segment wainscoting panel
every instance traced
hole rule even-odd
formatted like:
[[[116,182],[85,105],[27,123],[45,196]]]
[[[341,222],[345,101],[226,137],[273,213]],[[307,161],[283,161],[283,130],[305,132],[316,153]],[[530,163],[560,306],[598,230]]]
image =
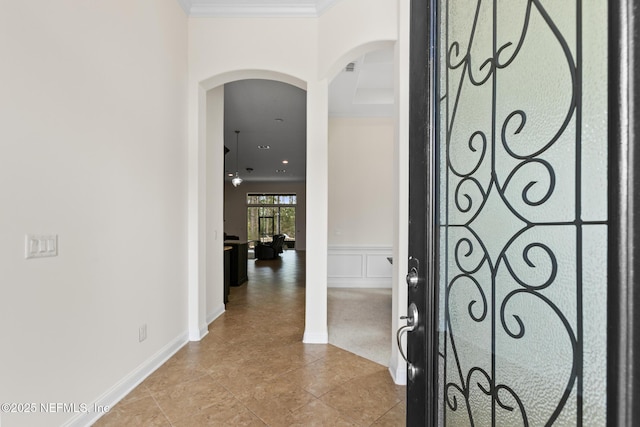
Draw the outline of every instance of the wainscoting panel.
[[[346,253],[334,254],[333,255],[329,249],[328,258],[328,276],[338,278],[361,278],[364,264],[364,256],[361,254],[350,254]]]
[[[392,288],[392,267],[388,259],[392,253],[392,247],[347,246],[329,246],[328,251],[328,287],[360,288]]]
[[[368,254],[367,257],[366,268],[367,266],[366,276],[373,278],[392,278],[392,266],[388,259],[392,255],[384,255]]]

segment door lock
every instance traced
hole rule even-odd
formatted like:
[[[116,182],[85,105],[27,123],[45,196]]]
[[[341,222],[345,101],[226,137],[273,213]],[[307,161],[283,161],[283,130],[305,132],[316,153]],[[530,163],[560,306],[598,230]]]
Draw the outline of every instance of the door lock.
[[[409,257],[408,264],[408,274],[406,275],[406,279],[407,285],[411,288],[416,288],[419,283],[419,264],[420,264],[418,259],[413,257]]]
[[[403,320],[407,320],[407,324],[406,327],[408,328],[407,331],[413,331],[417,325],[418,324],[419,316],[417,306],[413,303],[412,302],[408,309],[409,312],[407,316],[401,316],[400,319]]]
[[[414,288],[418,286],[419,281],[418,272],[416,268],[412,267],[408,274],[406,276],[406,281],[409,287]]]

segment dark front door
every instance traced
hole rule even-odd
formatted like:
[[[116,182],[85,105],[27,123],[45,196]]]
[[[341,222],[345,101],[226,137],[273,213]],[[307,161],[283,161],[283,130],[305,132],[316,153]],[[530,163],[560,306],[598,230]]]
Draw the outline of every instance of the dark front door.
[[[407,337],[407,425],[497,426],[560,425],[633,425],[633,354],[637,292],[633,288],[633,196],[629,172],[635,162],[628,120],[633,120],[633,50],[633,3],[577,0],[553,1],[412,0],[411,37],[410,211],[408,276],[409,298]]]
[[[429,144],[433,107],[429,99],[433,83],[430,71],[430,14],[431,8],[428,1],[412,0],[411,5],[410,128],[409,136],[410,166],[409,205],[410,218],[409,233],[409,259],[407,280],[408,294],[407,345],[407,426],[422,426],[434,411],[434,404],[437,394],[434,370],[437,354],[436,340],[432,326],[436,318],[436,306],[430,303],[436,299],[432,277],[434,268],[432,255],[437,237],[433,232],[435,206],[431,189],[433,185],[433,146]],[[398,338],[398,343],[401,349],[402,345]]]

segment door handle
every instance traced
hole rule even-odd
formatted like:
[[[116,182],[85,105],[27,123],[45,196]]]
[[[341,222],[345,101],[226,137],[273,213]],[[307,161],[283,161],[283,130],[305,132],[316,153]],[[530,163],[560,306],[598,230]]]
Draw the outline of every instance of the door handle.
[[[411,303],[408,310],[409,312],[407,316],[401,316],[400,320],[401,319],[407,319],[407,325],[400,327],[397,332],[396,337],[399,351],[402,357],[407,364],[408,372],[408,379],[413,380],[418,370],[412,363],[408,361],[407,357],[404,352],[402,346],[402,335],[406,332],[411,332],[417,327],[419,319],[418,309],[415,303]]]

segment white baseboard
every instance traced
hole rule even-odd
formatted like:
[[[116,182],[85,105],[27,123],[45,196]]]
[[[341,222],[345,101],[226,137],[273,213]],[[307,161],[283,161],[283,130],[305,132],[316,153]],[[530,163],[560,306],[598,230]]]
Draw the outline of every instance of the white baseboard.
[[[306,332],[306,330],[303,336],[303,343],[310,344],[327,344],[328,342],[328,332],[320,333],[318,333]]]
[[[196,341],[199,341],[203,339],[204,337],[208,335],[209,331],[208,330],[208,324],[205,323],[200,329],[200,336],[198,340]]]
[[[384,289],[382,288],[391,289],[392,287],[391,278],[387,279],[367,278],[327,278],[327,287],[332,288],[369,288]]]
[[[390,361],[388,369],[395,384],[400,385],[407,385],[407,380],[406,363],[403,361],[394,364],[393,361]]]
[[[143,381],[183,347],[188,341],[188,333],[186,332],[176,338],[140,365],[133,371],[108,390],[96,400],[89,405],[89,408],[101,407],[108,408],[112,408]],[[95,423],[104,413],[89,412],[79,414],[64,424],[64,427],[82,427],[89,426]]]
[[[211,312],[207,314],[206,321],[207,325],[209,325],[221,315],[225,312],[225,308],[224,304],[222,304]]]

